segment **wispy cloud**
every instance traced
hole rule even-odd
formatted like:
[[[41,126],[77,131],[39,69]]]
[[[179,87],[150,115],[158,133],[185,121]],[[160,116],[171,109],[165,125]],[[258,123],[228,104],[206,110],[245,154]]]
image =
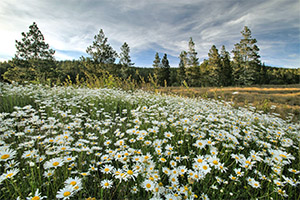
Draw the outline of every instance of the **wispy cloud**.
[[[300,45],[300,17],[299,12],[300,2],[296,0],[268,0],[264,1],[258,0],[248,1],[244,0],[238,1],[228,0],[224,1],[216,0],[208,1],[200,0],[155,0],[151,1],[143,0],[108,0],[96,1],[66,0],[62,2],[58,0],[47,1],[35,0],[26,1],[8,0],[1,0],[0,5],[0,33],[6,37],[0,37],[0,57],[5,54],[13,56],[15,50],[14,45],[15,39],[20,39],[22,31],[28,31],[28,26],[36,21],[46,40],[52,48],[59,50],[57,57],[62,59],[77,58],[78,52],[84,54],[87,46],[91,44],[94,36],[102,27],[111,44],[118,52],[121,45],[126,41],[131,49],[131,55],[137,66],[152,66],[155,51],[168,54],[175,68],[178,64],[177,58],[182,50],[187,50],[189,37],[193,37],[200,60],[207,58],[207,53],[213,44],[220,48],[224,44],[229,52],[241,38],[240,32],[245,25],[249,26],[260,47],[262,58],[266,58],[266,64],[275,64],[280,59],[286,61],[280,66],[293,67],[300,67],[299,59],[300,53],[294,47],[289,49],[289,45],[293,44]],[[282,46],[286,51],[277,49]],[[74,50],[77,54],[69,54]],[[288,57],[293,54],[299,56]]]

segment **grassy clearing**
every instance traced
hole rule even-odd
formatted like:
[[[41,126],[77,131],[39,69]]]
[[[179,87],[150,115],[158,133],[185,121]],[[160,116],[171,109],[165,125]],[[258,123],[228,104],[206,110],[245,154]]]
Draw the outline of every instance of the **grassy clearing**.
[[[300,124],[287,121],[272,115],[256,112],[242,108],[236,109],[226,102],[209,99],[183,98],[176,96],[160,95],[142,91],[125,91],[117,89],[96,89],[68,87],[48,87],[37,85],[17,86],[1,84],[0,103],[0,199],[153,199],[271,199],[299,199],[300,153]]]
[[[177,87],[159,88],[158,91],[169,94],[174,94],[182,96],[194,97],[198,97],[222,100],[231,101],[235,107],[246,107],[253,106],[258,111],[262,111],[265,113],[277,113],[281,117],[285,119],[290,119],[291,117],[293,121],[300,121],[300,85],[283,85],[277,86],[273,85],[265,85],[267,86],[251,87],[237,87],[215,88],[208,87],[206,88],[191,88]]]

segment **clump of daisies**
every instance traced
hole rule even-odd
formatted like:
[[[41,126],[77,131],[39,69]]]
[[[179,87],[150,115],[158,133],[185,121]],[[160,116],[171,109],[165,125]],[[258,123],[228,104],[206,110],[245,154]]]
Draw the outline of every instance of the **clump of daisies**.
[[[14,85],[0,84],[1,100],[9,102],[12,107],[6,110],[1,107],[0,120],[0,183],[1,187],[0,196],[12,199],[129,199],[141,198],[150,199],[229,199],[270,198],[297,198],[300,172],[298,155],[300,136],[300,123],[291,123],[270,115],[258,113],[243,108],[235,109],[228,102],[202,99],[194,99],[154,94],[141,91],[128,92],[117,89],[96,89],[68,87],[47,87],[39,85]],[[12,97],[25,103],[13,106]]]

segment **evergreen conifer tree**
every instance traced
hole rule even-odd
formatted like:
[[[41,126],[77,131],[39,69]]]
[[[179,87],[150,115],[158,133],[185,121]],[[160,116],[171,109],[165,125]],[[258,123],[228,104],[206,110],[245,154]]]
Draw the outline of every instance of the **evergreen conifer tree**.
[[[130,48],[126,42],[124,42],[124,43],[121,47],[120,59],[119,63],[124,66],[127,67],[132,66],[135,64],[131,62],[130,53]]]
[[[223,45],[220,53],[221,63],[220,84],[221,83],[222,86],[228,86],[232,84],[232,69],[230,61],[230,56],[228,50],[227,52],[224,45]]]
[[[197,53],[195,49],[195,44],[193,41],[192,37],[190,37],[189,44],[188,43],[187,60],[186,77],[187,83],[191,86],[198,86],[200,75],[199,62],[197,57]]]
[[[187,53],[188,58],[188,62],[187,63],[189,67],[194,67],[199,66],[199,59],[197,57],[197,53],[195,49],[195,44],[192,39],[192,37],[190,37],[189,45],[189,49]]]
[[[218,52],[218,50],[214,44],[209,51],[208,56],[209,57],[208,62],[209,72],[208,76],[210,85],[219,86],[220,84],[221,65],[221,61],[220,56]]]
[[[120,76],[125,79],[127,79],[130,75],[129,71],[129,67],[133,66],[135,64],[131,62],[130,53],[130,49],[127,43],[125,41],[124,43],[120,48],[121,50],[119,64],[121,65]]]
[[[93,44],[88,47],[87,47],[86,51],[91,57],[94,63],[107,64],[114,64],[115,61],[118,56],[118,55],[114,49],[107,43],[108,39],[106,38],[104,33],[102,29],[101,28],[97,36],[95,34]]]
[[[13,68],[10,68],[4,75],[5,80],[23,82],[26,81],[34,81],[45,82],[49,78],[53,78],[55,75],[55,67],[54,56],[55,51],[53,49],[49,49],[49,44],[45,43],[45,40],[43,35],[34,21],[33,24],[29,26],[29,32],[26,33],[22,32],[21,34],[23,37],[21,41],[16,40],[16,46],[15,44],[17,50],[14,58],[13,59]]]
[[[180,85],[181,83],[182,85],[183,81],[186,81],[186,71],[187,59],[187,55],[186,51],[182,51],[179,57],[180,58],[179,67],[177,71],[177,74]]]
[[[161,85],[165,85],[165,82],[167,86],[168,85],[170,84],[170,67],[169,62],[167,58],[167,54],[164,54],[164,55],[161,61],[161,66],[159,74],[159,77],[158,75]]]
[[[156,51],[154,62],[153,60],[153,65],[152,65],[154,69],[154,77],[158,78],[156,77],[158,77],[161,66],[161,61],[159,55],[158,51],[157,53]]]
[[[257,43],[256,39],[252,38],[250,29],[249,29],[246,25],[241,33],[243,38],[241,39],[239,43],[235,44],[235,47],[232,52],[234,55],[233,59],[234,63],[233,68],[233,73],[234,79],[236,84],[251,85],[257,83],[257,79],[260,68],[260,61],[259,59],[260,57],[258,53],[259,49],[256,44]]]
[[[51,49],[49,49],[49,44],[45,43],[43,34],[42,34],[37,25],[34,21],[33,24],[29,26],[29,32],[25,33],[23,32],[21,33],[23,37],[21,42],[16,40],[16,48],[17,50],[15,56],[16,59],[29,60],[37,59],[48,60],[52,60],[54,59],[53,54],[54,56],[55,51]]]

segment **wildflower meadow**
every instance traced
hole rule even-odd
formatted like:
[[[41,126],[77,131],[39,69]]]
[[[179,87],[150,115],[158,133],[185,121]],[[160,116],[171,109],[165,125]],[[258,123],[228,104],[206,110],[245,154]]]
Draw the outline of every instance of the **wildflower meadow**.
[[[28,199],[32,200],[49,199],[164,199],[172,200],[191,199],[299,199],[300,155],[300,124],[257,111],[253,108],[233,108],[230,102],[165,95],[141,91],[126,91],[119,89],[92,89],[84,87],[53,87],[27,84],[26,86],[0,83],[0,199]]]

